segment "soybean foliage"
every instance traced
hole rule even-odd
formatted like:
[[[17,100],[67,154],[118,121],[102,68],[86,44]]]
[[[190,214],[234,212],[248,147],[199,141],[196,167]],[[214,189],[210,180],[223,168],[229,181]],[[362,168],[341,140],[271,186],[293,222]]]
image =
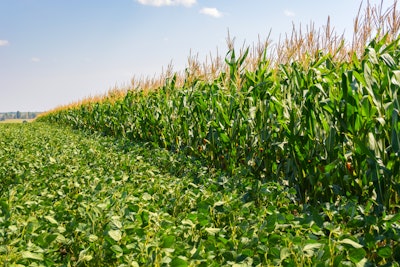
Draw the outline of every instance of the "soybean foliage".
[[[399,215],[386,213],[377,214],[375,201],[371,200],[365,206],[345,197],[333,203],[325,203],[316,207],[297,204],[295,190],[278,183],[263,183],[259,185],[257,201],[252,197],[253,188],[252,183],[234,183],[226,173],[205,167],[199,162],[166,150],[153,147],[151,143],[132,143],[125,140],[86,134],[57,126],[40,123],[24,124],[0,124],[0,263],[4,266],[341,266],[396,264],[400,259],[400,234]]]

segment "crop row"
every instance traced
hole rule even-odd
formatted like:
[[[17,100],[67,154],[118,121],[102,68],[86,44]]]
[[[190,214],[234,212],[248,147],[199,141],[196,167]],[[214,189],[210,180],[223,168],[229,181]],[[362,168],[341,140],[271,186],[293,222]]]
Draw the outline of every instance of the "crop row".
[[[296,189],[298,199],[302,202],[334,201],[339,196],[354,196],[361,204],[372,198],[382,207],[398,209],[400,186],[400,120],[398,91],[400,86],[399,38],[389,41],[385,36],[371,41],[359,59],[355,53],[351,62],[333,61],[331,54],[320,54],[310,58],[306,66],[295,61],[272,70],[267,60],[261,60],[254,71],[247,70],[244,65],[248,50],[237,57],[234,50],[228,52],[225,59],[229,72],[222,72],[214,81],[194,80],[189,76],[182,87],[175,87],[176,76],[167,79],[164,86],[156,90],[130,90],[123,97],[88,103],[48,113],[39,120],[52,122],[123,138],[148,141],[162,147],[194,156],[212,166],[222,169],[234,176],[255,180],[255,186],[260,181],[273,181],[290,185]]]

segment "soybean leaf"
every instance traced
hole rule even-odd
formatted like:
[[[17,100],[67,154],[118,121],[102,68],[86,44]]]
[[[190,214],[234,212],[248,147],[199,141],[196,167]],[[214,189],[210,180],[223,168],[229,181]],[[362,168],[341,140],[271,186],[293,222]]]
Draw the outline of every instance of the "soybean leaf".
[[[177,257],[175,258],[170,262],[170,266],[173,267],[187,267],[188,265],[187,261],[181,258]]]
[[[360,248],[356,249],[353,249],[349,250],[349,256],[350,260],[354,263],[358,263],[364,259],[366,255],[366,251],[364,249]]]
[[[338,243],[343,244],[349,245],[353,247],[354,248],[360,248],[364,247],[360,244],[350,239],[346,238],[345,239],[338,241]]]
[[[122,236],[122,234],[120,230],[110,230],[108,233],[111,238],[117,242],[121,240]]]
[[[42,261],[44,260],[44,258],[43,254],[39,253],[35,253],[28,251],[23,251],[21,254],[22,258],[31,259]]]
[[[386,259],[391,257],[392,255],[392,249],[388,246],[384,246],[386,247],[382,247],[378,248],[377,253],[379,256]]]

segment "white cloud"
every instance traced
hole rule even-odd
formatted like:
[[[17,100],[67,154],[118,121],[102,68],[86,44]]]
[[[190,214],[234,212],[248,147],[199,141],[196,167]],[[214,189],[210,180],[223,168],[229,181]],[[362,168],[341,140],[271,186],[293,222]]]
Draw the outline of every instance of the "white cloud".
[[[288,17],[294,17],[295,15],[296,14],[292,11],[288,10],[284,10],[284,15]]]
[[[200,11],[200,13],[206,15],[211,16],[215,18],[219,18],[222,17],[222,14],[218,9],[214,8],[202,8]]]
[[[0,46],[5,46],[9,45],[9,41],[7,40],[0,40]]]
[[[32,57],[31,60],[33,62],[40,62],[40,58],[36,57]]]
[[[165,6],[171,6],[182,5],[188,7],[192,6],[192,5],[196,4],[196,0],[136,0],[141,4],[145,5],[158,6],[156,7]]]

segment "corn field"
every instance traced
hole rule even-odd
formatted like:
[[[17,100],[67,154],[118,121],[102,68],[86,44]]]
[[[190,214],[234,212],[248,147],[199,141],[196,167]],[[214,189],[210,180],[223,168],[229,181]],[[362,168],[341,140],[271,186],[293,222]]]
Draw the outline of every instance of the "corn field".
[[[372,16],[365,16],[363,24],[356,20],[355,26],[364,28],[355,35],[352,46],[348,49],[343,39],[334,36],[329,28],[325,28],[325,35],[317,35],[313,29],[301,36],[293,35],[284,42],[275,57],[271,56],[269,42],[255,53],[249,47],[239,51],[231,44],[223,62],[217,60],[211,76],[202,75],[195,63],[182,74],[170,72],[154,88],[135,86],[126,90],[114,90],[106,97],[56,109],[42,116],[37,120],[57,123],[106,135],[150,142],[158,146],[202,160],[205,165],[223,170],[239,182],[243,179],[252,180],[255,194],[262,183],[273,181],[295,188],[300,203],[333,202],[342,196],[354,198],[361,204],[371,200],[382,209],[398,210],[400,199],[400,114],[399,103],[400,73],[398,23],[396,3],[390,11],[375,18],[381,22],[375,32],[366,26]],[[308,39],[312,43],[325,37],[326,44],[323,48],[315,46],[296,54]],[[376,13],[369,7],[367,15]],[[360,49],[360,42],[366,43]]]

